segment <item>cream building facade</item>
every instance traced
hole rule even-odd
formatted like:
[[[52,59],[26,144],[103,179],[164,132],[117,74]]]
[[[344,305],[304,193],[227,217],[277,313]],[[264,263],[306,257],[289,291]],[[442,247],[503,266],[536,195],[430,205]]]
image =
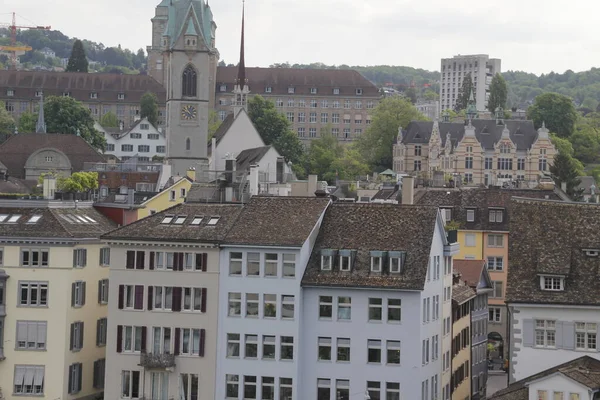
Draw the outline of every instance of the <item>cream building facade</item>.
[[[108,267],[111,252],[100,243],[99,236],[115,227],[110,221],[93,209],[92,204],[39,200],[4,201],[0,203],[1,266],[0,273],[0,388],[4,399],[42,397],[50,399],[94,399],[103,392],[104,363],[108,293]]]
[[[393,147],[393,172],[410,174],[429,181],[437,170],[453,176],[455,180],[459,178],[464,186],[496,186],[508,182],[521,181],[528,187],[536,187],[541,176],[549,173],[549,168],[557,152],[550,139],[548,129],[543,126],[535,131],[532,121],[493,120],[475,119],[466,123],[412,121],[405,130],[401,130]]]

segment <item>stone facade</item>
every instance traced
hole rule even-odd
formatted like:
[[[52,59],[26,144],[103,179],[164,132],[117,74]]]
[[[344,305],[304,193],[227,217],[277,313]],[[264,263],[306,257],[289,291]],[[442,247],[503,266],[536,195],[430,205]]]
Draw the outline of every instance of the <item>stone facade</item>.
[[[550,139],[548,130],[543,126],[536,131],[531,121],[518,121],[484,120],[471,120],[467,125],[460,123],[440,122],[426,122],[414,121],[410,123],[405,131],[400,131],[396,143],[393,148],[393,167],[395,172],[411,174],[428,180],[438,171],[459,178],[464,185],[499,185],[512,181],[521,181],[528,185],[536,185],[542,175],[547,174],[557,151]]]

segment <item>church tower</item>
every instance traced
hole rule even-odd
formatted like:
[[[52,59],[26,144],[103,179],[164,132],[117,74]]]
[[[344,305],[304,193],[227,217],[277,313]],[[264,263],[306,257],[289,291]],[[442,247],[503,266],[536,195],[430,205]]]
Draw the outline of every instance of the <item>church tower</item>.
[[[208,115],[211,108],[211,98],[214,98],[214,84],[216,77],[216,64],[219,56],[215,46],[215,34],[216,28],[210,8],[204,0],[164,0],[156,7],[156,16],[152,19],[153,27],[153,44],[148,49],[149,56],[148,63],[149,73],[166,87],[166,120],[165,132],[167,140],[167,160],[172,166],[172,174],[184,176],[189,167],[194,167],[207,156]]]
[[[249,88],[247,84],[245,65],[244,42],[244,26],[245,6],[245,2],[243,2],[241,33],[240,59],[238,66],[238,76],[235,83],[233,92],[234,96],[234,102],[233,106],[234,116],[237,116],[240,110],[243,109],[247,112],[247,104],[249,92]]]

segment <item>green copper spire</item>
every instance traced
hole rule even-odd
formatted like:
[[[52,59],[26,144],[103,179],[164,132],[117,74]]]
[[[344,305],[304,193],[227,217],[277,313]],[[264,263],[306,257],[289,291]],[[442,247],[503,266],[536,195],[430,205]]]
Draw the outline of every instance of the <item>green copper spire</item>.
[[[474,98],[473,88],[471,88],[466,110],[466,115],[469,120],[476,118],[477,114],[477,110]]]

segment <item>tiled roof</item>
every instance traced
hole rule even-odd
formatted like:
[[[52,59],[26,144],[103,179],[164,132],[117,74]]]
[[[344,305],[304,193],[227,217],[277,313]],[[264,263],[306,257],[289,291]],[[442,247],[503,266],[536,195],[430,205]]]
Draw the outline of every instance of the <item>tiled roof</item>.
[[[99,238],[101,234],[109,231],[116,226],[111,221],[91,207],[51,208],[45,206],[46,202],[40,201],[40,208],[25,208],[0,206],[0,215],[8,215],[7,219],[0,223],[0,237],[22,238]],[[6,223],[12,215],[21,215],[16,223]],[[33,216],[41,216],[37,222],[29,222]]]
[[[503,222],[489,222],[489,210],[496,208],[508,210],[511,197],[521,197],[558,200],[562,199],[553,190],[522,189],[470,188],[464,189],[442,189],[420,190],[415,195],[415,204],[435,206],[452,209],[452,220],[460,223],[460,229],[473,230],[508,231],[508,227],[511,216],[509,212],[503,213]],[[476,209],[474,222],[467,222],[467,209]]]
[[[365,78],[358,71],[347,69],[309,69],[287,68],[246,68],[246,77],[250,91],[257,94],[264,94],[267,87],[271,87],[270,95],[289,95],[288,88],[294,87],[294,95],[302,95],[311,96],[311,92],[311,88],[317,88],[317,94],[312,94],[312,96],[333,96],[333,89],[338,88],[340,97],[356,96],[356,88],[362,89],[362,96],[356,97],[379,97],[379,91],[377,87]],[[217,94],[219,94],[220,86],[224,84],[227,85],[227,93],[231,92],[237,77],[238,67],[218,67],[217,71],[216,86]]]
[[[2,177],[0,177],[0,193],[5,194],[30,194],[35,187],[37,186],[38,182],[30,180],[24,180],[12,177],[9,177],[7,181]]]
[[[481,276],[486,264],[485,260],[465,260],[453,259],[453,269],[460,274],[460,278],[468,284],[471,288],[477,288],[478,285],[481,279]]]
[[[600,361],[588,356],[583,356],[556,366],[516,382],[488,397],[489,400],[528,400],[529,389],[528,384],[534,381],[548,377],[557,373],[559,373],[587,387],[592,390],[596,390],[600,389]]]
[[[459,305],[462,304],[476,296],[476,292],[468,285],[462,285],[453,285],[452,290],[452,300]]]
[[[425,282],[434,230],[436,226],[437,211],[436,207],[408,206],[401,206],[389,204],[343,203],[333,203],[327,211],[302,282],[306,286],[323,286],[422,290]],[[405,262],[399,274],[371,272],[371,251],[397,251],[406,252]],[[335,267],[330,271],[321,271],[321,253],[323,249],[356,251],[350,272],[341,271]]]
[[[243,171],[249,169],[250,165],[258,163],[271,148],[271,146],[256,147],[258,148],[248,149],[244,150],[239,153],[236,158],[236,171]]]
[[[596,186],[595,193],[598,194],[598,186],[596,185],[595,178],[592,176],[582,176],[578,178],[581,180],[579,181],[581,181],[578,187],[578,189],[583,189],[583,194],[587,195],[591,195],[591,187],[592,185]]]
[[[72,173],[84,170],[84,162],[105,162],[105,158],[99,153],[81,137],[73,134],[49,134],[28,133],[24,134],[13,135],[6,141],[0,145],[0,158],[7,168],[10,175],[17,178],[25,179],[25,166],[28,158],[35,152],[42,149],[55,149],[61,151],[69,158],[72,168]]]
[[[504,127],[508,128],[512,142],[517,146],[517,150],[525,150],[530,149],[538,136],[532,121],[518,120],[506,120],[504,125],[497,125],[496,120],[482,119],[473,119],[472,124],[475,129],[475,136],[482,145],[484,149],[494,149],[494,145],[500,141]],[[430,121],[411,121],[404,131],[402,143],[407,144],[425,144],[429,143],[430,138],[434,122]],[[449,133],[453,148],[463,138],[465,129],[464,123],[446,122],[439,122],[440,137],[442,141],[442,146],[445,146],[447,134]]]
[[[528,303],[594,305],[600,305],[600,286],[591,283],[597,281],[600,268],[600,256],[587,256],[585,249],[600,249],[600,240],[598,236],[600,229],[600,204],[545,201],[518,198],[512,200],[511,209],[510,236],[509,248],[510,268],[508,274],[506,301],[512,303]],[[540,275],[566,275],[564,291],[545,291],[540,288]]]
[[[372,198],[372,200],[398,200],[398,197],[400,193],[398,186],[394,186],[396,187],[388,188],[388,187],[380,189]]]
[[[6,89],[14,89],[14,100],[22,99],[35,100],[35,92],[43,91],[44,97],[53,96],[62,96],[64,92],[69,92],[71,97],[87,103],[93,103],[118,102],[118,94],[122,93],[126,95],[122,103],[139,103],[143,94],[150,91],[157,95],[159,103],[164,104],[166,96],[165,88],[149,75],[113,74],[103,73],[54,72],[42,71],[26,71],[0,70],[0,98],[9,101],[12,97],[6,97]],[[97,92],[97,98],[91,100],[90,93]]]
[[[254,196],[245,206],[238,220],[225,239],[226,244],[252,245],[263,246],[302,246],[312,232],[318,221],[330,202],[329,198],[291,197],[270,197]]]
[[[114,239],[138,241],[199,242],[205,242],[214,243],[222,241],[228,232],[235,223],[242,209],[242,205],[236,204],[215,204],[183,203],[147,217],[113,231],[103,236],[102,239]],[[175,218],[169,223],[163,223],[166,216],[181,217],[186,217],[182,224],[175,224]],[[209,225],[210,217],[220,217],[215,225]],[[194,217],[203,217],[200,223],[193,225]]]

